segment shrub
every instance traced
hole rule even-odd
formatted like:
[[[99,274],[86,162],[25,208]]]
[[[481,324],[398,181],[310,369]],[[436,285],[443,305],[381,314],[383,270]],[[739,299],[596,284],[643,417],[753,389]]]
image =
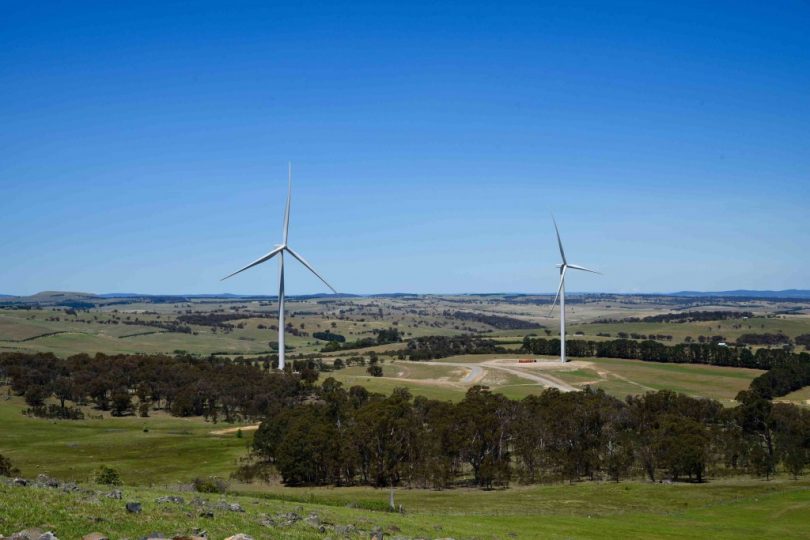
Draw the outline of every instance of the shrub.
[[[372,376],[376,377],[380,377],[383,375],[383,371],[382,367],[376,364],[372,365],[371,365],[367,368],[367,372]]]
[[[122,484],[118,471],[103,464],[96,473],[95,478],[96,483],[106,485],[117,486]]]
[[[200,478],[198,477],[193,480],[194,489],[198,492],[205,493],[223,493],[227,491],[228,485],[226,482],[221,479],[216,477]]]
[[[15,468],[12,464],[10,460],[1,454],[0,455],[0,476],[14,476],[19,474],[19,469]]]

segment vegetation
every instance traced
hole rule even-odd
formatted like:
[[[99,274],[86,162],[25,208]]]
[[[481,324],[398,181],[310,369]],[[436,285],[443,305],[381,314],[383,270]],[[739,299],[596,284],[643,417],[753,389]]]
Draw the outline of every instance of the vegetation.
[[[737,338],[737,343],[749,345],[779,345],[791,343],[791,339],[783,334],[765,333],[745,333]]]
[[[19,470],[14,467],[9,459],[1,454],[0,455],[0,476],[10,477],[15,475],[19,473]]]
[[[94,356],[76,355],[63,360],[49,354],[0,353],[0,377],[8,379],[12,392],[24,397],[33,410],[44,407],[44,400],[55,396],[61,403],[55,410],[67,412],[62,418],[81,419],[78,415],[70,416],[66,400],[82,404],[92,402],[100,411],[110,411],[114,417],[134,414],[133,396],[137,398],[142,416],[147,416],[150,407],[162,409],[180,417],[201,416],[215,421],[221,418],[229,422],[241,419],[262,417],[271,410],[280,408],[286,402],[301,399],[306,393],[306,386],[317,378],[317,373],[303,365],[300,375],[273,374],[249,364],[237,364],[225,359],[136,355],[123,355],[112,357],[100,354]]]
[[[587,357],[633,359],[659,362],[690,363],[763,369],[769,369],[776,365],[795,362],[810,362],[810,354],[806,353],[794,354],[781,349],[759,349],[754,352],[745,347],[733,347],[717,344],[701,344],[687,343],[670,346],[652,340],[642,341],[619,339],[620,340],[602,341],[572,340],[567,342],[566,354],[571,357]],[[524,340],[522,350],[533,354],[548,355],[560,355],[560,343],[558,339],[533,338],[527,336]]]
[[[407,511],[403,514],[386,512],[388,492],[370,488],[306,488],[272,488],[268,491],[226,496],[227,502],[239,504],[245,512],[215,511],[214,519],[200,517],[200,507],[190,502],[188,493],[160,489],[124,486],[125,500],[142,501],[143,511],[137,515],[126,512],[122,501],[49,489],[9,487],[0,482],[0,499],[3,503],[0,526],[6,534],[46,521],[63,538],[79,538],[96,529],[111,538],[143,538],[158,530],[166,535],[191,534],[195,528],[206,528],[209,538],[224,538],[241,531],[256,538],[315,540],[326,536],[303,519],[287,527],[269,527],[267,518],[295,513],[302,518],[314,512],[327,527],[352,525],[357,532],[351,538],[369,538],[371,528],[382,527],[387,537],[458,538],[547,538],[552,539],[579,538],[621,539],[634,538],[707,538],[730,540],[776,537],[790,540],[806,538],[810,491],[805,481],[743,481],[735,479],[702,484],[676,485],[624,482],[617,484],[580,483],[569,485],[517,487],[499,491],[474,491],[397,490],[396,499]],[[178,495],[185,500],[181,503],[157,503],[157,499]],[[198,498],[214,506],[223,495],[202,495]]]
[[[537,329],[542,328],[542,325],[529,321],[507,316],[489,314],[460,311],[444,311],[443,316],[464,321],[472,321],[477,322],[502,330],[531,329]]]
[[[95,478],[95,483],[103,485],[118,486],[122,484],[118,471],[103,464],[96,473]]]
[[[642,317],[629,317],[621,319],[613,319],[603,318],[595,321],[596,324],[613,323],[632,323],[639,322],[670,323],[672,322],[679,323],[705,321],[716,321],[732,319],[743,319],[753,317],[753,313],[749,311],[689,311],[691,312],[667,313]]]
[[[264,460],[275,465],[285,482],[290,485],[365,484],[381,487],[395,485],[443,488],[467,482],[486,488],[509,485],[515,478],[525,483],[609,479],[614,481],[643,474],[653,481],[662,478],[702,481],[707,474],[728,475],[744,472],[770,477],[779,464],[799,475],[810,458],[810,412],[787,404],[773,404],[752,393],[741,394],[741,406],[727,410],[715,401],[693,398],[665,391],[619,400],[599,391],[561,393],[554,388],[516,402],[477,385],[457,404],[412,397],[405,389],[398,389],[390,396],[375,395],[356,385],[347,391],[335,379],[328,379],[322,384],[319,402],[299,405],[276,412],[265,420],[254,438],[254,450]]]
[[[446,337],[442,336],[426,336],[410,340],[405,351],[400,353],[401,358],[407,355],[410,360],[427,360],[443,358],[456,355],[475,354],[485,354],[505,352],[505,349],[492,340],[469,336]]]
[[[328,344],[322,349],[322,352],[332,352],[336,351],[357,349],[398,342],[402,341],[402,336],[400,331],[395,328],[375,330],[375,337],[371,338],[365,338],[350,342],[344,342],[338,339],[330,340]]]

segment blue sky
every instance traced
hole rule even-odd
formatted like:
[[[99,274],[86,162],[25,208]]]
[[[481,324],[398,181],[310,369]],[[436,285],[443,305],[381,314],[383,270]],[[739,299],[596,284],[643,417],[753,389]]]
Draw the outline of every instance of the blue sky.
[[[274,262],[220,284],[219,278],[268,251],[280,239],[287,160],[293,161],[294,185],[290,243],[344,293],[546,291],[555,289],[557,254],[549,212],[555,211],[570,261],[600,269],[605,276],[573,275],[568,290],[608,292],[810,288],[810,54],[810,2],[466,2],[351,3],[267,2],[4,2],[0,28],[0,293],[28,294],[43,290],[164,293],[275,293],[277,270]],[[300,266],[287,271],[290,293],[322,292],[323,286]]]

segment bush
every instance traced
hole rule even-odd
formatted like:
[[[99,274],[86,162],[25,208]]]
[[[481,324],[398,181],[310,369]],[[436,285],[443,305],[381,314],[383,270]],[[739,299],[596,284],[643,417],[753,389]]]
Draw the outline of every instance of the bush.
[[[382,367],[376,364],[372,365],[370,365],[367,369],[367,371],[371,376],[376,377],[380,377],[383,375],[383,371]]]
[[[15,468],[12,464],[10,460],[1,454],[0,455],[0,476],[15,476],[19,473],[19,469]]]
[[[193,480],[194,489],[198,492],[205,493],[225,493],[228,487],[227,483],[221,479],[216,477],[200,478],[198,477]]]
[[[95,476],[95,482],[99,484],[115,486],[118,486],[122,484],[118,471],[103,464],[98,470]]]

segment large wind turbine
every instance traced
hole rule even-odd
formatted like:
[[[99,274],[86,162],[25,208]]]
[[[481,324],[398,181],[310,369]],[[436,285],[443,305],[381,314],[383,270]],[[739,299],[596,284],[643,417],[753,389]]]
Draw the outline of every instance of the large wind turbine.
[[[568,268],[578,270],[599,274],[599,272],[580,266],[571,264],[567,262],[556,221],[552,215],[562,262],[562,263],[556,266],[560,269],[560,280],[558,290],[548,316],[550,316],[559,298],[560,304],[560,336],[561,354],[560,358],[562,363],[567,362],[566,353],[565,313],[565,274]]]
[[[303,257],[288,246],[288,234],[291,198],[291,164],[289,164],[288,173],[288,192],[284,214],[283,231],[283,241],[267,254],[246,266],[222,279],[222,281],[271,259],[279,254],[279,284],[278,307],[278,331],[279,369],[283,371],[285,367],[285,345],[284,341],[285,331],[284,306],[285,295],[284,264],[284,252],[288,253],[296,259],[322,281],[332,292],[337,292]]]

